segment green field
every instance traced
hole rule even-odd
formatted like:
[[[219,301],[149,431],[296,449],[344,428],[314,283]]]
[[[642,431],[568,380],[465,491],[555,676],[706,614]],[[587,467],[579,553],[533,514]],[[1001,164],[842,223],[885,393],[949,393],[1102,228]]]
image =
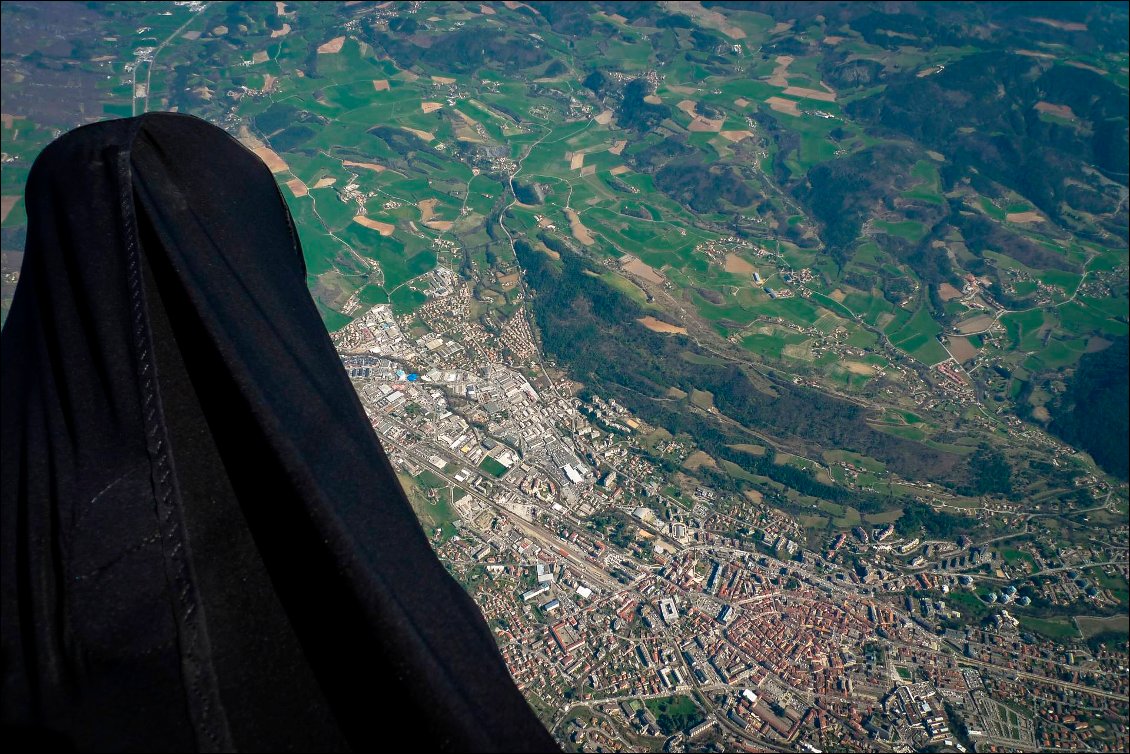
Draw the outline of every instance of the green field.
[[[495,477],[501,477],[507,472],[508,468],[490,456],[485,456],[478,467]]]
[[[687,696],[671,696],[644,700],[644,704],[657,720],[661,730],[666,736],[679,731],[684,731],[701,720],[702,713],[692,699]]]
[[[401,474],[397,476],[421,525],[430,538],[434,535],[436,529],[440,529],[440,538],[445,541],[455,535],[457,530],[454,524],[456,517],[451,506],[451,489],[446,482],[425,469],[415,478]],[[434,491],[434,497],[428,495],[429,490]]]
[[[967,618],[973,618],[975,619],[988,614],[989,610],[987,604],[974,593],[962,590],[963,591],[952,591],[946,595],[946,602],[951,606],[959,610]]]
[[[1103,589],[1110,591],[1114,598],[1125,607],[1130,605],[1130,588],[1126,579],[1118,575],[1109,575],[1099,568],[1090,569],[1088,573],[1099,585]]]
[[[1021,627],[1030,630],[1054,640],[1065,641],[1079,638],[1079,632],[1071,622],[1066,619],[1042,619],[1018,614],[1017,618],[1020,622]]]
[[[1008,548],[1004,548],[999,552],[1005,562],[1011,565],[1022,562],[1026,563],[1034,570],[1036,566],[1034,558],[1030,553],[1020,550]]]
[[[1080,631],[1087,639],[1106,632],[1126,634],[1130,631],[1130,617],[1124,616],[1102,617],[1078,616],[1074,620]]]

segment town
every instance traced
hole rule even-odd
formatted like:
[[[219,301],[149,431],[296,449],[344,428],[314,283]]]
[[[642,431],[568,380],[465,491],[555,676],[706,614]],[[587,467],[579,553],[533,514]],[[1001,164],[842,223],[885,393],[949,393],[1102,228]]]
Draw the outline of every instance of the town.
[[[425,505],[446,506],[452,529],[429,531],[441,560],[477,599],[517,683],[560,735],[585,751],[619,751],[661,745],[666,750],[757,750],[786,744],[807,751],[973,750],[1126,747],[1127,658],[1100,645],[1093,651],[1049,643],[1028,633],[1015,615],[1033,602],[1117,604],[1098,569],[1126,577],[1125,527],[1090,548],[1047,554],[1031,544],[1005,551],[962,535],[948,542],[900,536],[892,524],[837,533],[812,549],[792,516],[751,499],[731,500],[702,485],[675,499],[663,472],[639,450],[649,426],[615,403],[593,395],[581,399],[567,379],[548,379],[529,325],[520,313],[494,337],[468,318],[469,286],[441,273],[427,303],[411,315],[397,317],[388,305],[377,305],[335,335],[336,344],[374,428],[402,478],[417,481]],[[1039,535],[1041,517],[1018,510],[1006,513],[1022,535]],[[687,458],[694,448],[670,439],[652,450]],[[1022,694],[1038,701],[1035,717],[1006,701]],[[1017,587],[1033,574],[1047,574],[1039,592]],[[1100,486],[1090,491],[1097,509],[1111,496]],[[845,460],[841,471],[854,479],[866,471]],[[971,609],[988,617],[979,623],[960,620]]]

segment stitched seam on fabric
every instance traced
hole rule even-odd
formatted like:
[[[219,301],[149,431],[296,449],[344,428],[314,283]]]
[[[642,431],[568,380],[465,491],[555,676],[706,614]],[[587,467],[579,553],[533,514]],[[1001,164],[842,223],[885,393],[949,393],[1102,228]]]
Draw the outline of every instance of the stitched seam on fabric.
[[[411,612],[402,604],[395,591],[391,589],[382,575],[364,566],[359,571],[368,574],[384,586],[384,590],[404,621],[412,627],[412,633],[416,643],[431,662],[438,672],[442,674],[451,688],[458,688],[459,684],[455,680],[457,674],[441,659],[441,655],[433,646],[411,617]],[[297,251],[299,242],[293,220],[280,188],[272,179],[279,202],[282,206],[293,248]],[[374,430],[372,441],[377,443],[381,457],[388,463],[387,458]],[[467,713],[471,712],[471,704],[466,700],[460,699]],[[335,516],[331,516],[332,524],[340,525],[341,521]],[[364,416],[364,411],[354,393],[354,399]],[[290,449],[298,456],[297,450],[292,445]],[[403,502],[408,503],[405,496]]]
[[[367,560],[360,558],[356,564],[364,579],[372,579],[383,587],[379,591],[389,596],[387,605],[395,611],[397,620],[403,621],[410,629],[410,640],[413,650],[419,651],[426,661],[430,663],[443,678],[448,688],[455,689],[460,688],[457,672],[441,659],[442,655],[425,636],[413,614],[401,601],[382,574],[373,570]],[[246,375],[239,375],[238,365],[233,363],[232,368],[241,391],[251,405],[252,415],[263,428],[271,427],[273,431],[265,432],[269,436],[280,436],[286,433],[278,431],[277,419],[264,415],[255,408],[256,402],[249,399],[249,389],[259,389]],[[318,530],[342,531],[353,537],[331,506],[326,507],[325,516],[313,516],[313,521]],[[292,247],[297,254],[298,248],[297,233],[281,190],[275,185],[276,195],[283,208]],[[303,457],[297,448],[283,439],[281,447],[275,446],[277,451],[293,459]],[[356,597],[361,611],[374,617],[374,604],[357,593]],[[473,713],[473,704],[467,699],[458,700],[464,714]],[[386,605],[380,604],[375,611],[375,617],[379,620]],[[325,342],[330,354],[334,353],[327,337]],[[354,565],[351,561],[343,570],[352,571]],[[381,450],[380,455],[389,470],[387,459]],[[360,404],[354,394],[353,401],[361,412]],[[294,464],[284,463],[285,467],[290,468]],[[378,443],[374,433],[371,441]],[[217,342],[222,354],[224,348]],[[334,556],[342,556],[339,551]],[[268,322],[275,323],[269,317]]]
[[[181,502],[172,484],[164,423],[159,411],[156,379],[152,354],[152,336],[147,323],[136,225],[132,197],[132,174],[129,146],[119,152],[120,209],[125,231],[128,279],[137,364],[142,390],[142,409],[167,576],[176,595],[175,611],[182,655],[183,678],[187,681],[190,712],[198,735],[204,734],[210,747],[197,739],[201,750],[229,750],[233,748],[219,696],[218,685],[209,658],[198,656],[202,628],[196,595],[183,545],[185,536],[177,513]],[[131,145],[142,123],[139,117],[126,144]]]
[[[70,577],[73,582],[80,582],[102,573],[115,565],[125,558],[158,541],[162,536],[160,530],[152,535],[141,540],[132,546],[121,552],[112,562],[99,566],[81,574]]]
[[[292,250],[296,252],[305,272],[305,262],[302,254],[299,248],[299,240],[293,220],[279,186],[272,180],[276,190],[276,194],[283,209],[283,214],[286,219],[287,227],[292,246]]]

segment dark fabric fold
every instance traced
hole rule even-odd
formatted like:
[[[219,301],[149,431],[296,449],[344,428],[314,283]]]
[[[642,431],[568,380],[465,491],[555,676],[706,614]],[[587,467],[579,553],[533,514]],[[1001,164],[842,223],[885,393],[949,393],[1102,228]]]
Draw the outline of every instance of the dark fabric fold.
[[[378,746],[392,735],[405,735],[423,749],[541,751],[557,748],[513,684],[478,609],[434,556],[354,393],[306,288],[301,249],[284,201],[263,162],[222,131],[188,115],[153,114],[78,128],[43,150],[27,186],[28,243],[21,277],[0,343],[2,377],[2,714],[4,724],[64,736],[81,750],[338,750]]]

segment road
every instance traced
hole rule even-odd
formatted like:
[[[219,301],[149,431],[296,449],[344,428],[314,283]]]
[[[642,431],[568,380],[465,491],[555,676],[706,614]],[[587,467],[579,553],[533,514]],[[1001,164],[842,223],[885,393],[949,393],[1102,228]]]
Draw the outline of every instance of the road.
[[[983,334],[988,332],[996,326],[1002,316],[1009,314],[1014,314],[1037,310],[1057,308],[1075,300],[1087,277],[1090,273],[1089,267],[1092,261],[1097,258],[1099,254],[1091,254],[1084,265],[1082,277],[1070,297],[1057,303],[1039,305],[1018,310],[1009,310],[1002,307],[996,312],[991,323],[986,327],[980,330],[960,334],[964,336]]]
[[[1081,684],[1077,684],[1026,672],[1002,667],[994,664],[966,657],[935,651],[935,655],[954,660],[958,666],[966,665],[992,671],[993,674],[1002,674],[1014,676],[1018,679],[1024,679],[1083,693],[1092,694],[1099,697],[1125,703],[1130,700],[1127,696],[1092,688]],[[931,651],[921,645],[913,645],[895,641],[889,643],[919,652]]]
[[[149,103],[152,71],[159,54],[168,44],[185,30],[193,21],[203,17],[206,10],[211,3],[205,3],[200,10],[194,14],[156,47],[148,61],[146,76],[144,104],[142,113],[149,112]],[[134,67],[131,85],[131,115],[138,115],[137,108],[137,71],[140,66],[140,63]]]
[[[611,579],[583,553],[578,553],[573,544],[562,540],[555,533],[539,523],[526,520],[470,486],[459,482],[443,471],[436,469],[428,460],[428,455],[437,455],[440,449],[429,446],[424,450],[414,447],[403,448],[402,452],[454,486],[463,490],[474,499],[484,503],[504,516],[526,535],[536,540],[544,547],[561,555],[594,585],[610,591],[620,590],[623,586]],[[449,459],[464,464],[465,460],[447,454]],[[390,417],[385,417],[407,430],[407,426]],[[623,559],[632,560],[626,554]],[[508,491],[514,492],[512,487]]]

